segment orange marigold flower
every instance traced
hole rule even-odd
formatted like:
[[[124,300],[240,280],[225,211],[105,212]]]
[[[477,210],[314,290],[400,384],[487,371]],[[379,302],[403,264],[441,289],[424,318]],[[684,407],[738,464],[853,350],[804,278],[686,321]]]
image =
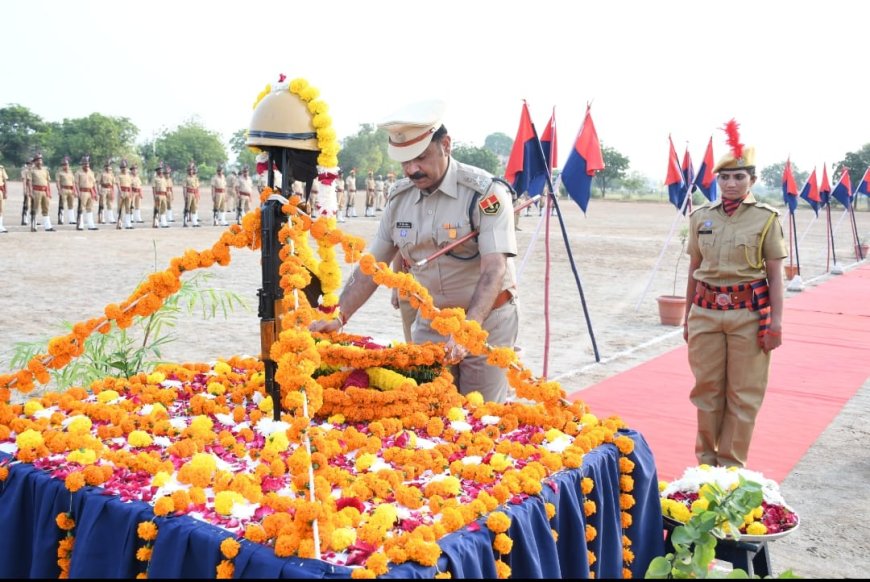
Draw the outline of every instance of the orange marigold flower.
[[[138,524],[137,529],[137,533],[138,537],[146,541],[152,541],[156,538],[158,531],[156,524],[152,521],[143,521]]]
[[[490,514],[486,520],[486,524],[489,529],[497,534],[506,532],[509,528],[511,524],[511,518],[503,512],[499,511],[495,511]]]
[[[220,545],[221,552],[226,559],[231,559],[235,558],[238,554],[240,547],[240,543],[231,537],[228,537],[223,540]]]
[[[59,528],[65,531],[71,531],[76,525],[71,513],[63,512],[58,514],[56,518],[56,522]]]

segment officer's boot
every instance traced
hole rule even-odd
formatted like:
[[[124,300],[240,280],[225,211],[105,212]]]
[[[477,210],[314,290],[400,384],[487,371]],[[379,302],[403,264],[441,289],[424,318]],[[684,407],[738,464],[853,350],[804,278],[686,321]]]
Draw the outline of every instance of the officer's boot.
[[[85,219],[83,214],[80,214],[77,221],[76,226],[76,230],[84,230],[84,221]]]
[[[29,220],[30,228],[31,232],[36,232],[37,228],[36,227],[36,219],[35,212],[32,212],[30,216],[30,222]]]
[[[76,220],[76,211],[72,209],[71,209],[69,210],[68,211],[68,215],[67,222],[70,224],[74,224]]]
[[[153,216],[153,228],[157,228],[159,227],[158,216],[158,211],[155,209]]]
[[[48,232],[54,232],[55,230],[52,226],[51,224],[50,217],[46,215],[46,216],[43,217],[43,226],[45,231]]]
[[[9,231],[3,226],[3,216],[0,216],[0,233],[5,233]]]
[[[98,228],[94,223],[93,212],[87,212],[86,214],[87,226],[88,230],[95,231],[93,230],[98,230]]]

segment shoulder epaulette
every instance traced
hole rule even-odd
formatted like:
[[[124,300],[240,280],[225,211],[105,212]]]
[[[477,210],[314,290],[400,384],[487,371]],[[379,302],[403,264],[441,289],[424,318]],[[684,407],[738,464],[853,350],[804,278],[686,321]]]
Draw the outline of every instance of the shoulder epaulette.
[[[408,191],[412,189],[413,183],[409,178],[405,177],[397,181],[392,188],[390,192],[390,198],[400,194]]]
[[[757,207],[765,209],[775,214],[779,215],[780,213],[778,209],[768,204],[763,202],[757,201],[755,205]]]
[[[708,201],[699,206],[695,207],[689,212],[689,216],[690,216],[699,211],[707,209],[710,209],[714,207],[718,204],[721,204],[718,200],[712,202]]]
[[[458,178],[458,182],[462,185],[472,189],[482,194],[486,193],[490,189],[493,182],[493,177],[484,171],[472,166],[460,165],[457,172]]]

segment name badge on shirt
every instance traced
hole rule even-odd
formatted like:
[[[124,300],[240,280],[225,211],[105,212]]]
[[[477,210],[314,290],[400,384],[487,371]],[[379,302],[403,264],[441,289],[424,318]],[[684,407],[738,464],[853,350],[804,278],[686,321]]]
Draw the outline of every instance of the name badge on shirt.
[[[412,223],[410,222],[404,222],[401,221],[397,222],[396,227],[400,229],[408,229],[412,228]]]

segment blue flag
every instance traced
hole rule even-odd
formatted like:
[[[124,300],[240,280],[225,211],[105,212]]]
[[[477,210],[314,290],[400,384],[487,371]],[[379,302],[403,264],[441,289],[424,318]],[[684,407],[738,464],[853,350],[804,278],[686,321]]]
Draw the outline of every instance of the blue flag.
[[[571,150],[561,176],[561,180],[570,196],[580,207],[582,211],[586,212],[591,195],[591,186],[595,172],[603,170],[605,166],[598,136],[590,112],[590,106],[587,105],[586,116],[573,146]]]
[[[524,100],[521,116],[520,124],[505,171],[505,179],[511,184],[518,195],[528,193],[529,197],[541,194],[546,183],[548,174],[547,163],[544,157],[542,146],[531,120],[527,104]]]

